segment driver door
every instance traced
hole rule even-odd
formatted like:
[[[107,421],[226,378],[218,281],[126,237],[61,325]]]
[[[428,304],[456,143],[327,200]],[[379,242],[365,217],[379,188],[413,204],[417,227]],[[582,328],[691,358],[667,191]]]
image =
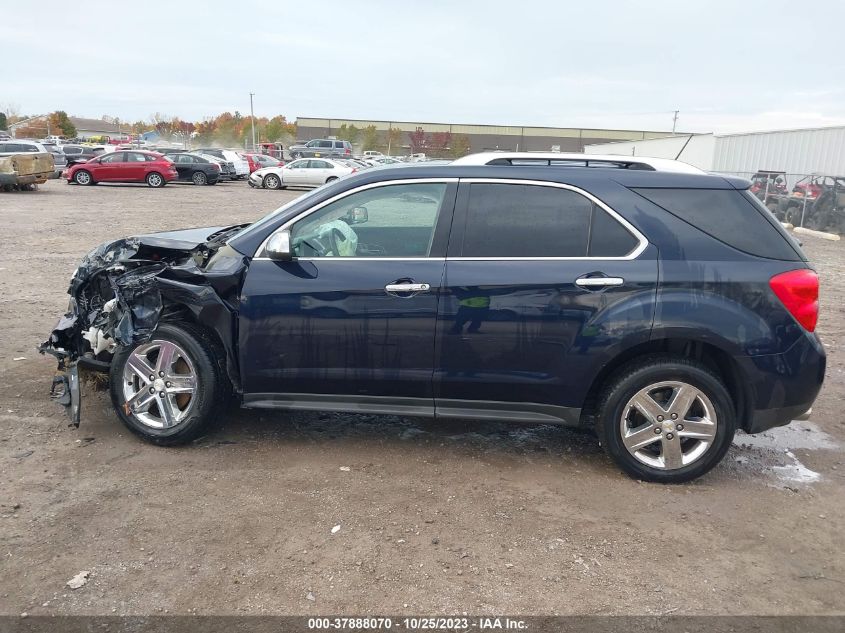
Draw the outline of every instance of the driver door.
[[[299,159],[287,165],[282,168],[283,180],[286,185],[300,185],[305,182],[307,174],[308,159]]]
[[[99,182],[116,180],[120,178],[121,169],[123,165],[123,159],[125,152],[117,151],[105,155],[96,163],[92,165],[91,172],[95,181]]]
[[[260,252],[250,266],[242,292],[240,311],[240,363],[246,403],[254,406],[331,408],[374,412],[432,413],[435,327],[445,261],[444,257],[457,187],[454,181],[440,179],[363,186],[336,199],[316,206],[285,225],[291,231],[293,261],[270,260]]]

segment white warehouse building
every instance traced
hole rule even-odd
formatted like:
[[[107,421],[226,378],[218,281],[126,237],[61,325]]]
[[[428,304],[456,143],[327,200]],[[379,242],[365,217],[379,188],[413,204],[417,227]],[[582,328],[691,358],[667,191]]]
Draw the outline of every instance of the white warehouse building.
[[[626,141],[585,145],[585,153],[651,157],[677,159],[707,171],[741,176],[749,178],[758,171],[784,171],[790,186],[803,176],[811,174],[821,174],[833,176],[845,176],[845,126],[730,134],[695,134],[645,140]]]

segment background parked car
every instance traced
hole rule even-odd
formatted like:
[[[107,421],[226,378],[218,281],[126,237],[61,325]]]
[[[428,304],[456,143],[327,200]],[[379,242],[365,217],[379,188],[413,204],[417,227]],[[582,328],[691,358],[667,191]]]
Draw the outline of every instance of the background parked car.
[[[220,177],[221,169],[219,164],[208,159],[200,155],[191,153],[174,153],[166,156],[166,159],[171,160],[176,168],[179,181],[192,182],[196,185],[213,185],[217,183]]]
[[[86,162],[98,155],[94,147],[82,145],[63,145],[62,148],[68,167],[80,163]]]
[[[66,175],[69,184],[90,185],[102,182],[145,182],[148,186],[156,188],[163,187],[166,183],[178,179],[178,172],[173,163],[159,153],[144,151],[120,151],[110,152],[81,164],[76,164],[67,170]]]
[[[250,173],[248,162],[240,156],[238,152],[231,150],[211,148],[200,148],[195,151],[203,154],[215,156],[231,164],[234,170],[232,179],[240,179],[248,177]]]
[[[289,186],[316,187],[358,171],[358,169],[342,161],[325,159],[299,159],[283,166],[263,168],[250,175],[249,182],[250,186],[272,189],[281,189]]]
[[[303,144],[290,146],[288,149],[293,159],[304,157],[352,157],[352,149],[350,141],[331,139],[315,139]]]
[[[272,167],[282,165],[284,165],[284,161],[265,154],[253,153],[244,153],[241,154],[248,163],[250,168],[250,173],[252,173],[258,169],[265,167]]]
[[[205,153],[198,150],[195,153],[209,161],[217,164],[220,169],[220,175],[219,180],[234,180],[236,175],[234,165],[230,162],[217,156]]]
[[[0,142],[0,155],[10,155],[24,153],[43,153],[48,151],[44,145],[39,142],[35,141],[14,139],[6,142]]]
[[[53,179],[59,178],[67,167],[67,160],[61,148],[53,142],[41,143],[44,147],[53,157],[55,169],[51,177]]]

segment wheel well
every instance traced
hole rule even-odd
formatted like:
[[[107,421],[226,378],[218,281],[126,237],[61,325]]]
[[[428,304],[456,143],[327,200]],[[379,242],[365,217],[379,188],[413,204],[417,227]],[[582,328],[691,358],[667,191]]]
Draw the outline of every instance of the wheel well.
[[[183,306],[170,304],[162,315],[159,323],[169,323],[177,325],[181,322],[189,323],[202,331],[214,348],[214,355],[221,369],[223,376],[229,383],[234,392],[240,392],[240,374],[234,350],[229,350],[223,341],[219,333],[212,327],[198,320],[193,312]]]
[[[582,424],[592,426],[597,412],[596,408],[604,386],[628,364],[644,356],[656,354],[695,360],[702,363],[721,378],[733,400],[737,417],[737,426],[742,429],[750,418],[750,399],[743,375],[737,363],[728,353],[713,345],[699,341],[684,339],[660,339],[635,346],[623,352],[604,367],[595,378],[589,390],[583,406],[581,420]]]

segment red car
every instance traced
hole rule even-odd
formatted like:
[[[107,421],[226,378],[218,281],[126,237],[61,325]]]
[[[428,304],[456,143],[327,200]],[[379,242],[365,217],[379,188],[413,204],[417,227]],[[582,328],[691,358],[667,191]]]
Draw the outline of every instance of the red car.
[[[250,173],[265,167],[278,166],[285,165],[284,161],[268,155],[260,153],[241,153],[243,158],[248,161]]]
[[[69,184],[91,185],[103,182],[144,182],[151,187],[160,187],[178,178],[178,173],[173,163],[157,152],[135,150],[129,151],[119,150],[103,154],[84,163],[75,164],[66,171],[65,176]]]

